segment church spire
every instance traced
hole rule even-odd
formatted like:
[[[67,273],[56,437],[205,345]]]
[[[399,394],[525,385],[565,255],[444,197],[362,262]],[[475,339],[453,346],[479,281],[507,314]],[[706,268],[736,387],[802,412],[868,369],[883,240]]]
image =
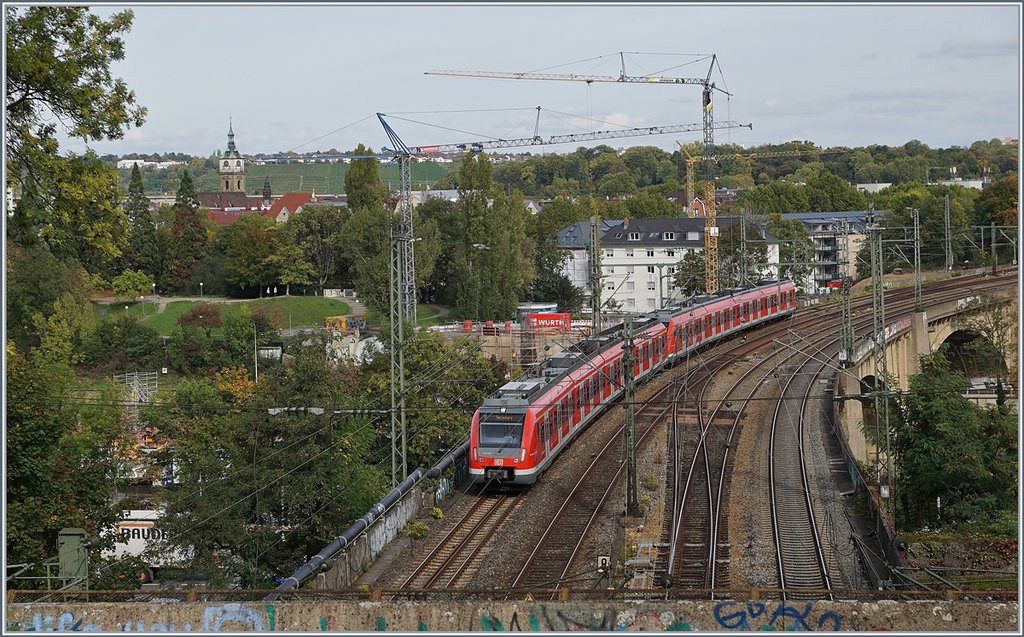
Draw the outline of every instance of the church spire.
[[[238,157],[239,155],[237,151],[234,139],[233,127],[230,116],[229,119],[228,144],[226,155],[226,157]]]

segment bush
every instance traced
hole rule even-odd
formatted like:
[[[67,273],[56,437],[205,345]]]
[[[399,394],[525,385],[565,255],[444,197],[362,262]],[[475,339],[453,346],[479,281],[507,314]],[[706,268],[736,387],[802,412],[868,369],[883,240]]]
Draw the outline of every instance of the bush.
[[[205,329],[208,334],[210,329],[221,327],[222,323],[219,310],[216,306],[209,304],[202,304],[189,309],[178,318],[177,325],[184,327],[199,327]]]
[[[445,516],[442,510],[438,507],[434,507],[431,511],[431,516],[436,519],[443,520]]]
[[[406,535],[415,540],[419,540],[424,538],[430,533],[430,528],[425,524],[417,522],[413,522],[406,525],[405,530]]]
[[[141,368],[156,366],[163,360],[163,351],[162,340],[155,330],[130,317],[117,316],[99,321],[94,330],[83,339],[83,365],[98,370],[124,370],[130,367]]]

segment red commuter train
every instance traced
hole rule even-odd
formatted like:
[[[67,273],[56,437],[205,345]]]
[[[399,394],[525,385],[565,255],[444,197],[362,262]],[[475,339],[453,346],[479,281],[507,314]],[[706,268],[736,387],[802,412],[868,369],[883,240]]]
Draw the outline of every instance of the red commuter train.
[[[580,432],[622,394],[623,388],[623,342],[621,325],[578,343],[545,361],[537,375],[507,383],[486,399],[473,416],[468,457],[470,478],[476,484],[531,485]],[[665,366],[677,362],[699,347],[762,323],[794,313],[797,306],[795,285],[790,281],[763,283],[755,287],[726,290],[715,296],[696,297],[688,306],[670,307],[644,315],[634,322],[634,378],[640,383]]]

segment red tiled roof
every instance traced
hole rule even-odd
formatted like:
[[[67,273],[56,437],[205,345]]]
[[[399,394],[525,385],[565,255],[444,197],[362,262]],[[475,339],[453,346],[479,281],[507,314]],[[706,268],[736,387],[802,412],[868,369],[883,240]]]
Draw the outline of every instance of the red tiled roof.
[[[262,198],[251,198],[242,192],[198,192],[197,196],[202,207],[213,210],[221,210],[232,208],[251,210],[259,209]]]
[[[216,211],[212,210],[207,212],[207,218],[214,222],[219,226],[225,227],[233,224],[244,216],[258,213],[254,211]]]
[[[297,192],[292,192],[283,195],[273,203],[270,209],[261,213],[265,216],[276,219],[283,210],[287,209],[289,213],[293,213],[302,206],[315,201],[311,193]]]

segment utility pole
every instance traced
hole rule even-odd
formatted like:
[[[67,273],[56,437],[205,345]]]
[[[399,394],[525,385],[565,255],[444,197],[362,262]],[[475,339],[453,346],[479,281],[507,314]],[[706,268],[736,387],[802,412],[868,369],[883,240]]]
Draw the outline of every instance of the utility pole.
[[[853,364],[853,352],[854,334],[852,322],[852,297],[851,290],[853,279],[849,272],[849,223],[846,219],[842,221],[842,232],[841,247],[844,260],[841,275],[842,284],[841,293],[841,348],[839,356],[841,364],[845,367]]]
[[[624,320],[624,350],[623,355],[624,377],[625,439],[627,470],[626,515],[635,516],[639,514],[637,490],[636,456],[635,408],[633,403],[634,391],[634,368],[633,319],[631,315],[627,315]]]
[[[994,222],[992,222],[990,227],[991,239],[992,263],[992,274],[994,277],[997,273],[997,264],[998,262],[996,245],[997,247],[996,230]]]
[[[595,215],[590,217],[590,225],[589,286],[591,294],[591,337],[594,337],[601,332],[601,319],[600,315],[602,306],[601,273],[600,216]]]
[[[868,215],[868,227],[870,246],[872,281],[873,331],[872,337],[875,378],[875,384],[871,392],[873,401],[875,420],[875,437],[876,477],[887,512],[891,515],[894,510],[891,489],[893,480],[891,460],[888,410],[888,391],[884,389],[888,379],[885,327],[884,286],[884,274],[882,248],[882,227],[875,222],[875,216],[873,212]]]
[[[391,336],[390,340],[391,352],[390,381],[391,403],[391,453],[392,465],[391,480],[393,489],[407,476],[405,405],[405,376],[404,353],[405,339],[404,334],[405,312],[402,296],[403,284],[402,250],[394,229],[392,227],[390,245],[390,298]]]
[[[920,235],[920,228],[919,209],[913,208],[914,248],[914,287],[915,311],[919,312],[923,311],[921,291],[920,245],[921,240]]]
[[[743,285],[748,277],[746,228],[745,221],[745,209],[740,209],[740,223],[741,245],[740,261],[741,273],[737,285]]]
[[[952,272],[953,260],[951,238],[950,215],[950,198],[948,192],[944,198],[944,215],[945,237],[945,263],[947,272]]]

